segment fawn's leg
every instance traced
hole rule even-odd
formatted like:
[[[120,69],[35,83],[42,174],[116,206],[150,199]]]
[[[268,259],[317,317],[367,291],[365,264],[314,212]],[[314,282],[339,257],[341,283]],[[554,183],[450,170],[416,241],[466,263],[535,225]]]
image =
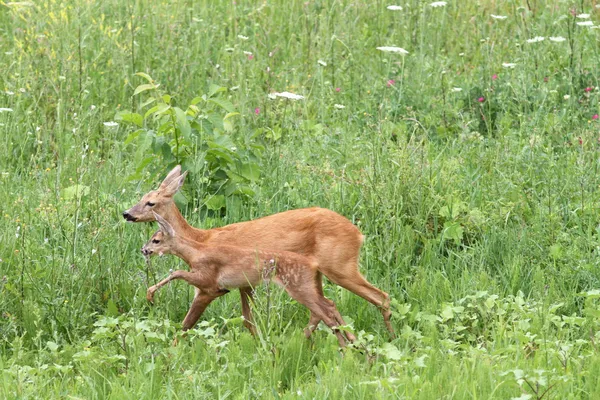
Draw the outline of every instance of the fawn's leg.
[[[194,272],[185,271],[181,270],[176,270],[167,277],[155,285],[149,288],[147,292],[147,301],[153,302],[154,293],[163,286],[167,284],[171,281],[175,279],[180,279],[184,280],[188,283],[193,286],[198,287],[206,286],[206,281],[202,279],[200,275]]]
[[[239,288],[241,298],[242,314],[244,318],[244,323],[243,321],[244,326],[248,329],[253,336],[256,335],[256,330],[253,321],[252,313],[249,304],[252,299],[253,294],[252,291],[253,290],[250,286],[245,288]]]
[[[362,297],[373,304],[378,307],[382,314],[386,326],[393,339],[396,336],[390,320],[391,316],[390,305],[390,298],[388,294],[372,285],[358,272],[357,267],[353,265],[348,269],[347,273],[339,273],[339,271],[329,271],[328,278],[333,282]]]
[[[330,311],[330,305],[324,297],[321,297],[316,287],[312,285],[303,286],[287,285],[289,286],[284,286],[289,295],[297,301],[307,307],[311,312],[311,324],[318,320],[321,320],[332,329],[338,340],[340,347],[346,347],[346,340],[340,331],[336,328],[338,325],[335,318]],[[307,333],[305,329],[305,336]]]
[[[323,292],[322,273],[317,271],[315,282],[318,297],[323,299],[326,303],[324,306],[334,318],[338,325],[346,325],[334,302],[324,296]],[[316,329],[321,319],[319,318],[311,312],[310,320],[309,321],[309,326],[304,330],[306,338],[309,338]],[[352,333],[348,332],[344,332],[345,335],[350,342],[354,342],[356,338]]]
[[[209,304],[215,299],[227,293],[229,291],[220,291],[218,292],[213,292],[207,293],[203,292],[199,292],[194,299],[190,308],[183,321],[182,326],[183,331],[186,331],[192,328],[197,322]]]

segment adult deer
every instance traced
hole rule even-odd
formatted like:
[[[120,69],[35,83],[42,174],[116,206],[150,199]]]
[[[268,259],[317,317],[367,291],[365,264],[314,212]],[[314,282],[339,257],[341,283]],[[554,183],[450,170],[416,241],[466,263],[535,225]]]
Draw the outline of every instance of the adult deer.
[[[207,230],[195,228],[189,225],[183,217],[174,202],[173,197],[183,184],[187,172],[182,174],[180,165],[171,170],[158,189],[145,194],[138,203],[123,213],[123,217],[129,222],[146,222],[155,221],[154,212],[162,215],[180,236],[201,243],[216,245],[224,244],[261,250],[290,251],[314,258],[318,264],[317,282],[322,295],[322,274],[332,281],[372,303],[380,309],[387,328],[393,337],[394,333],[391,323],[390,299],[388,294],[370,284],[360,273],[358,269],[359,252],[364,239],[357,227],[344,217],[330,210],[321,208],[308,208],[287,211],[253,220]],[[242,309],[246,327],[253,333],[255,332],[248,303],[252,295],[251,288],[240,288]]]
[[[171,225],[159,215],[154,213],[160,228],[142,248],[142,253],[147,256],[158,254],[172,254],[184,260],[190,266],[190,271],[175,270],[165,279],[148,289],[147,294],[148,301],[153,302],[155,291],[175,279],[182,279],[195,287],[198,294],[195,298],[190,309],[183,322],[183,329],[188,330],[194,325],[211,301],[235,288],[255,287],[263,281],[267,283],[273,282],[283,287],[291,297],[311,310],[311,318],[306,333],[307,338],[321,319],[334,331],[342,348],[346,345],[346,338],[336,327],[345,324],[333,302],[325,298],[321,292],[322,285],[317,279],[318,271],[316,261],[296,253],[252,250],[229,245],[211,245],[196,242],[184,237],[179,237]],[[349,337],[350,342],[355,338]]]

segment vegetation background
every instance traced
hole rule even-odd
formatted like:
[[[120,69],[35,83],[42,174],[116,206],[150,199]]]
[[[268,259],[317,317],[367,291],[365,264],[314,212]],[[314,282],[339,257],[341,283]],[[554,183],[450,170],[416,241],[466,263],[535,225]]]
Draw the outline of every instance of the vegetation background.
[[[599,8],[596,1],[400,1],[240,1],[44,0],[0,3],[0,243],[0,398],[395,398],[594,399],[600,394],[600,231]],[[390,340],[377,309],[347,291],[327,283],[325,293],[335,301],[359,339],[355,347],[340,352],[334,337],[321,329],[310,342],[302,336],[308,312],[280,291],[261,289],[255,307],[260,333],[255,340],[242,328],[238,297],[234,292],[210,305],[200,324],[178,347],[170,346],[193,294],[185,283],[177,282],[161,291],[153,308],[145,300],[146,287],[182,264],[171,256],[147,265],[138,250],[156,228],[150,224],[127,225],[119,215],[159,182],[176,162],[192,172],[178,203],[193,226],[211,228],[291,209],[317,205],[337,211],[352,220],[367,235],[360,266],[367,279],[392,295],[397,339]],[[272,95],[287,91],[304,97],[297,100]]]

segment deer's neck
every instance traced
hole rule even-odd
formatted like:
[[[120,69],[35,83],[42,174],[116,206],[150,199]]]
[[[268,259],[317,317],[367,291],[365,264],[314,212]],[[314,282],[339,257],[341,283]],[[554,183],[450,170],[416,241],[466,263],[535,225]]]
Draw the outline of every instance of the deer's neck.
[[[191,268],[205,246],[205,245],[188,239],[184,237],[175,237],[175,242],[171,249],[171,253],[185,261]]]
[[[174,229],[178,236],[182,237],[189,238],[194,241],[199,242],[204,242],[208,237],[207,231],[200,229],[192,227],[185,219],[173,201],[169,206],[167,214],[164,218],[169,222]]]

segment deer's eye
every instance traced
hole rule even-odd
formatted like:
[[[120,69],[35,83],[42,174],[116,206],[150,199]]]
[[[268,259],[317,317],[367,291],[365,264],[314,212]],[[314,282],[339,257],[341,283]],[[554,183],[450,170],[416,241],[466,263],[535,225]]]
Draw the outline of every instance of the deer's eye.
[[[153,239],[152,242],[152,243],[157,244],[161,242],[157,239]]]
[[[155,203],[149,201],[149,202],[146,203],[147,206],[151,207],[155,206]]]

